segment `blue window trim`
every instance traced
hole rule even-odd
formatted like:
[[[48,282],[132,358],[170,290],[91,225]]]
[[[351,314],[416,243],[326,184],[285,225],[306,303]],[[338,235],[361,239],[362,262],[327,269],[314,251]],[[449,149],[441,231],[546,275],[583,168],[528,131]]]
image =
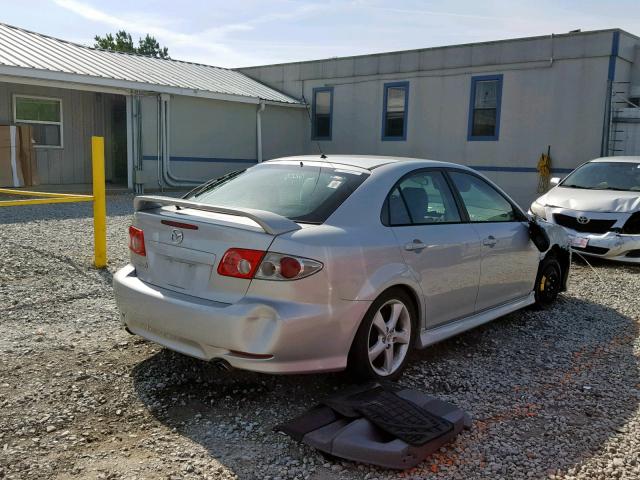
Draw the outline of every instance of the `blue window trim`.
[[[471,78],[471,88],[468,119],[468,130],[467,141],[498,141],[499,137],[501,110],[502,91],[503,81],[503,74],[496,74],[498,75],[475,76]],[[475,101],[476,84],[480,81],[491,81],[493,80],[498,81],[496,115],[496,122],[495,135],[489,136],[476,136],[472,135],[473,127],[473,117]]]
[[[312,140],[332,141],[333,108],[334,87],[317,87],[312,89],[312,129],[311,136]],[[330,94],[329,126],[329,135],[321,137],[315,135],[316,129],[316,92],[329,92]]]
[[[408,124],[409,91],[409,81],[403,81],[401,82],[384,83],[383,110],[382,117],[381,141],[406,141],[407,136]],[[403,120],[403,132],[402,136],[385,136],[385,129],[387,110],[388,88],[401,87],[405,89],[405,97],[404,102],[405,104]]]

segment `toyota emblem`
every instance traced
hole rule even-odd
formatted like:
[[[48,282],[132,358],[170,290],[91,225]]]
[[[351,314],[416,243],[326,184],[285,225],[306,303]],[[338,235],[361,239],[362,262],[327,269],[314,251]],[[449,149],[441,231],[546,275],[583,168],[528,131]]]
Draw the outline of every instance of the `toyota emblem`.
[[[177,229],[173,229],[171,235],[171,241],[176,244],[180,244],[183,240],[183,233],[182,231]]]
[[[580,224],[584,225],[588,223],[589,223],[590,219],[585,216],[581,216],[577,218],[577,222]]]

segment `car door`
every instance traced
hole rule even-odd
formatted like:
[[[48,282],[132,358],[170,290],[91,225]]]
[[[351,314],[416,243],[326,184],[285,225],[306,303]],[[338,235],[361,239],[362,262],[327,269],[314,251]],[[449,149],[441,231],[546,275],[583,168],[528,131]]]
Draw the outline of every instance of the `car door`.
[[[528,230],[528,219],[503,195],[484,179],[471,173],[460,171],[449,171],[448,173],[465,209],[469,220],[478,233],[482,243],[481,276],[475,310],[481,311],[527,295],[532,291],[539,261],[539,253],[530,238]]]
[[[442,171],[430,169],[415,171],[402,178],[391,191],[385,203],[384,221],[392,230],[402,251],[406,263],[420,282],[424,298],[426,323],[427,328],[473,314],[479,281],[481,250],[480,239],[473,226],[464,222],[452,192]]]

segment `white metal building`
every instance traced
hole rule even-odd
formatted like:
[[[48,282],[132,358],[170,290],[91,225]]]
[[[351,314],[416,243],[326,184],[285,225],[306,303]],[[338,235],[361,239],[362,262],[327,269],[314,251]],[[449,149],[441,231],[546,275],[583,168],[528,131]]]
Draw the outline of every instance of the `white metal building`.
[[[640,154],[640,38],[619,29],[565,34],[228,70],[204,65],[96,50],[0,23],[0,124],[34,124],[38,176],[42,184],[70,185],[90,182],[90,135],[105,135],[107,147],[107,179],[137,190],[198,182],[274,157],[307,153],[375,154],[429,158],[466,164],[485,172],[523,204],[535,197],[538,182],[537,159],[550,146],[554,173],[562,176],[584,161],[605,154]]]
[[[29,124],[33,126],[39,183],[49,185],[88,184],[91,180],[90,135],[105,135],[107,180],[114,184],[123,184],[131,188],[173,186],[190,181],[198,182],[268,157],[281,156],[303,148],[305,111],[299,101],[260,83],[237,71],[192,63],[97,50],[10,26],[0,24],[0,124]],[[285,144],[274,134],[276,125],[290,134]]]
[[[554,174],[564,175],[583,162],[604,154],[640,154],[640,110],[637,106],[640,95],[640,38],[621,30],[614,29],[453,46],[246,68],[240,69],[243,73],[293,97],[306,99],[311,105],[314,123],[305,127],[306,152],[343,153],[395,155],[445,160],[469,165],[492,177],[520,202],[527,203],[535,196],[538,183],[537,161],[550,145]]]

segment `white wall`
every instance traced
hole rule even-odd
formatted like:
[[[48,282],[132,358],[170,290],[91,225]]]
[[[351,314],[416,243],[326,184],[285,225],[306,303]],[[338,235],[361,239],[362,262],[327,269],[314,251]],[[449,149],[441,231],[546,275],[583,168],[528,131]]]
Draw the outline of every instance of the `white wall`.
[[[562,173],[600,154],[608,71],[614,31],[586,33],[458,46],[249,68],[242,69],[243,73],[291,95],[311,101],[313,87],[334,86],[332,140],[319,142],[326,153],[389,155],[437,159],[480,167],[520,202],[526,204],[536,196],[537,174],[534,170],[540,155],[550,146],[554,166]],[[473,75],[503,74],[500,134],[498,141],[468,141],[467,135],[471,80]],[[408,115],[408,132],[406,141],[381,141],[381,133],[384,83],[407,80],[410,84]],[[638,39],[621,31],[616,81],[628,81]],[[315,152],[307,120],[306,152]]]
[[[257,105],[172,95],[169,102],[169,149],[171,160],[171,171],[177,177],[203,182],[234,170],[246,168],[257,162]],[[305,109],[267,105],[262,115],[263,159],[303,153],[305,146]],[[142,121],[144,164],[143,179],[146,188],[159,188],[157,155],[158,107],[158,97],[153,95],[142,98]]]

